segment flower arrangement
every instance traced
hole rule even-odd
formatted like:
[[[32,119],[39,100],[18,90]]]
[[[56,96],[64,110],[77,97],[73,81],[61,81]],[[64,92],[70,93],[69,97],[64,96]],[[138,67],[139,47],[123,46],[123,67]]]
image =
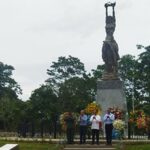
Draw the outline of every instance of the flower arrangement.
[[[59,119],[60,121],[61,126],[63,130],[66,130],[66,125],[64,119],[68,116],[68,112],[64,112],[66,113],[61,114]]]
[[[140,129],[147,127],[146,126],[146,124],[145,117],[138,117],[137,120],[137,128]]]
[[[146,130],[149,131],[150,129],[150,116],[147,116],[145,122],[146,120]]]
[[[129,120],[129,124],[130,123],[133,125],[137,126],[138,129],[141,129],[146,127],[146,120],[145,113],[141,110],[135,110],[137,111],[132,112],[134,111],[130,112]]]
[[[116,119],[113,123],[114,131],[116,139],[117,138],[121,140],[123,138],[125,126],[125,122],[120,119]]]
[[[124,111],[117,107],[112,107],[111,110],[111,114],[112,112],[115,116],[115,119],[124,119]]]
[[[125,122],[119,119],[117,119],[113,122],[113,126],[115,130],[119,130],[120,131],[124,130],[125,126]]]
[[[95,109],[99,115],[100,113],[101,115],[101,109],[100,105],[99,105],[95,102],[91,102],[93,103],[88,104],[86,108],[85,109],[85,113],[90,115],[91,114],[92,114]]]
[[[59,120],[63,131],[64,130],[65,132],[66,128],[66,122],[64,121],[67,116],[68,118],[69,112],[64,112],[64,113],[60,115]],[[72,115],[75,120],[75,125],[76,125],[78,120],[79,114],[78,114],[74,112],[72,112]]]
[[[135,111],[131,111],[129,114],[129,123],[133,124],[131,125],[136,125],[136,120],[138,116],[138,111],[137,110]]]
[[[129,116],[131,120],[131,122],[136,121],[136,120],[140,115],[140,117],[144,117],[145,115],[143,111],[141,110],[134,110],[136,111],[131,111],[129,115]]]

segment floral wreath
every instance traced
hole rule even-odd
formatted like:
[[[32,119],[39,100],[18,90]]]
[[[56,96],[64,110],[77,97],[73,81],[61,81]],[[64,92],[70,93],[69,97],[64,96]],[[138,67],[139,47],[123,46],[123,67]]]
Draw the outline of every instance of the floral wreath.
[[[59,118],[60,124],[62,128],[62,130],[66,131],[66,125],[65,118],[68,117],[69,113],[70,112],[63,112],[65,113],[61,114]],[[79,114],[74,112],[72,112],[72,115],[75,120],[75,125],[76,125],[78,120]]]
[[[131,123],[133,125],[137,126],[138,129],[143,129],[147,127],[147,120],[145,114],[143,110],[134,110],[136,111],[131,111],[129,115],[129,123]]]
[[[101,114],[101,106],[94,101],[92,103],[88,104],[86,108],[85,109],[85,113],[89,115],[91,115],[94,111],[95,109],[97,112],[97,114]]]

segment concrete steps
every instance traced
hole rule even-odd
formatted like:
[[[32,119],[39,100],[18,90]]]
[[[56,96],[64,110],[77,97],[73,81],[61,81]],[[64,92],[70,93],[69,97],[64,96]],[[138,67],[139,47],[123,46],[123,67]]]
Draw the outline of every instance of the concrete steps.
[[[113,145],[114,146],[109,146],[102,144],[98,145],[84,144],[83,145],[79,144],[74,144],[70,145],[66,145],[64,149],[65,150],[116,150],[115,146]]]

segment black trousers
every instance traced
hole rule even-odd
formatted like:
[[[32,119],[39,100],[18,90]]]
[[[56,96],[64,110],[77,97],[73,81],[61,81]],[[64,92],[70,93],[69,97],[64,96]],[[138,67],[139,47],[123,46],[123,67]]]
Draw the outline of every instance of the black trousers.
[[[148,131],[148,139],[150,139],[150,128]]]
[[[83,125],[85,126],[80,126],[80,144],[82,144],[86,142],[86,136],[87,126]]]
[[[95,136],[96,138],[96,142],[98,145],[99,143],[99,130],[97,129],[92,129],[92,144],[94,144],[95,142]]]
[[[112,140],[112,135],[113,125],[111,124],[106,124],[105,126],[106,138],[107,144],[111,144]]]
[[[67,143],[69,144],[73,144],[74,140],[74,129],[72,128],[67,128],[67,132],[66,130],[67,136]]]

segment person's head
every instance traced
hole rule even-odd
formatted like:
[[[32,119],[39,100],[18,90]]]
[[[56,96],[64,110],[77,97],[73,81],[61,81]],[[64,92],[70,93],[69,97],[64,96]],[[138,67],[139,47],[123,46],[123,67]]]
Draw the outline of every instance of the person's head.
[[[93,112],[94,115],[98,114],[97,113],[97,109],[94,109]]]
[[[111,108],[108,108],[107,111],[108,114],[112,113],[111,112]]]
[[[72,112],[68,112],[68,116],[72,116]]]
[[[81,110],[80,113],[82,116],[84,114],[84,110]]]

